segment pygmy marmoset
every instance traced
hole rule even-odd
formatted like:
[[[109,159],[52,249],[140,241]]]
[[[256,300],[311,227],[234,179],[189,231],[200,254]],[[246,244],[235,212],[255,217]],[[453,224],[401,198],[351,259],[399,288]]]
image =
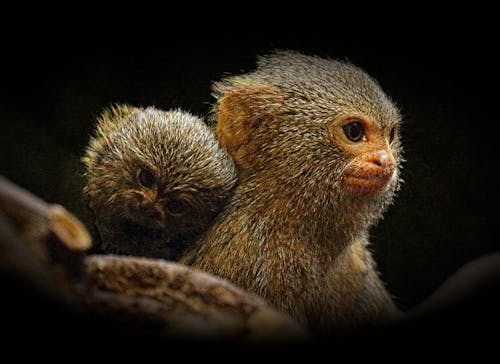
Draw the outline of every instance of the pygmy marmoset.
[[[257,70],[251,73],[231,77],[214,84],[215,108],[218,138],[234,159],[239,173],[239,183],[225,210],[181,261],[225,278],[242,287],[263,296],[278,308],[288,313],[315,332],[326,333],[341,328],[353,328],[382,321],[398,312],[377,273],[375,263],[368,249],[368,233],[392,201],[400,181],[398,168],[401,161],[400,128],[400,115],[398,110],[374,79],[352,64],[286,51],[278,51],[271,55],[259,58]]]
[[[151,107],[145,109],[121,105],[103,111],[98,121],[96,135],[90,141],[83,159],[86,169],[87,183],[83,191],[89,197],[89,205],[95,216],[96,226],[101,239],[103,252],[176,260],[184,251],[215,218],[234,189],[236,181],[236,170],[232,159],[220,146],[213,131],[206,126],[202,120],[188,113],[178,110],[165,112]]]

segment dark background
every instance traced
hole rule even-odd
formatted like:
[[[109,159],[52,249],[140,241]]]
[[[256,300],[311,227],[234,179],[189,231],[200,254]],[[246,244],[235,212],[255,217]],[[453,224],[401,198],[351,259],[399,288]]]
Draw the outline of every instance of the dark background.
[[[9,42],[3,56],[0,108],[0,173],[48,201],[62,204],[85,221],[89,221],[81,197],[83,182],[80,158],[92,132],[96,115],[105,107],[116,102],[167,109],[178,107],[202,116],[207,114],[211,102],[210,83],[224,76],[254,69],[256,55],[275,49],[292,49],[308,53],[351,61],[373,75],[401,108],[404,116],[403,135],[406,161],[402,174],[405,181],[397,199],[380,224],[372,232],[373,249],[384,280],[402,309],[410,308],[424,299],[461,266],[477,257],[499,250],[495,229],[494,211],[496,136],[494,130],[498,120],[495,84],[497,76],[489,33],[462,31],[398,37],[398,31],[339,36],[333,30],[312,34],[294,32],[235,34],[231,32],[169,33],[155,40],[131,40],[118,37],[96,41],[83,40],[71,42],[40,37]]]

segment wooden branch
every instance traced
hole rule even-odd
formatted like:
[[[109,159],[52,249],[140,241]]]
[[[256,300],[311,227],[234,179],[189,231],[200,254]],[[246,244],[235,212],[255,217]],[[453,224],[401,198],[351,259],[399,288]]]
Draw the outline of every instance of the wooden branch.
[[[60,205],[54,204],[49,204],[45,202],[29,192],[15,185],[4,177],[0,175],[0,209],[19,225],[22,231],[36,232],[39,238],[49,233],[54,234],[60,243],[70,250],[75,251],[85,251],[91,247],[91,238],[88,232],[81,222]]]
[[[84,226],[74,217],[61,206],[48,204],[37,197],[0,176],[0,269],[10,277],[20,280],[45,295],[49,299],[61,300],[65,302],[76,302],[78,297],[78,283],[83,272],[83,250],[90,246],[90,237]]]
[[[236,287],[227,281],[198,270],[179,264],[159,260],[114,256],[96,256],[87,257],[85,261],[89,282],[89,290],[86,294],[86,299],[96,308],[116,314],[121,311],[128,320],[147,322],[149,324],[160,324],[164,334],[171,336],[243,338],[248,339],[278,339],[303,338],[307,335],[291,318],[274,310],[261,298],[250,294]]]
[[[11,276],[18,279],[25,284],[31,285],[35,289],[44,293],[49,296],[53,296],[60,297],[64,296],[60,287],[54,279],[53,275],[38,252],[30,248],[20,237],[17,231],[15,231],[6,215],[0,209],[0,273]],[[8,295],[8,292],[3,293]]]
[[[131,328],[144,326],[155,327],[164,337],[196,337],[250,339],[279,339],[302,338],[307,335],[291,318],[272,309],[263,299],[242,290],[222,279],[180,264],[159,260],[118,256],[85,256],[84,251],[91,246],[90,237],[83,224],[61,206],[48,204],[0,176],[0,270],[22,275],[24,280],[69,305],[79,309],[84,308],[93,315],[104,315],[117,321],[126,322]]]

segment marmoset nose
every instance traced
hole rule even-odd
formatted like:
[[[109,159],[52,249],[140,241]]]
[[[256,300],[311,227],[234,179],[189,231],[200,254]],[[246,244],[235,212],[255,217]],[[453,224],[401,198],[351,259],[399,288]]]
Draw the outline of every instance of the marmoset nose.
[[[153,203],[148,203],[144,205],[143,206],[143,212],[144,216],[150,219],[157,220],[162,220],[163,218],[163,214],[161,210]]]
[[[385,150],[380,150],[373,153],[368,157],[366,161],[369,162],[374,165],[383,168],[394,168],[395,164],[396,164],[395,160],[391,153]]]
[[[147,199],[144,199],[135,203],[128,204],[129,213],[136,223],[143,225],[152,227],[157,228],[163,228],[165,224],[165,215],[161,207],[156,203]]]

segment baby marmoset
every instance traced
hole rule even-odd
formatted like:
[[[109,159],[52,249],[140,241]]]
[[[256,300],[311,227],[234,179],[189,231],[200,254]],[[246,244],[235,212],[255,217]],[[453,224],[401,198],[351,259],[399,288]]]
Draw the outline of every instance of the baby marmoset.
[[[215,84],[217,131],[220,142],[234,158],[239,174],[238,186],[226,209],[186,256],[181,261],[225,278],[242,287],[263,296],[278,308],[290,314],[316,332],[333,332],[342,327],[353,327],[379,321],[398,313],[380,278],[368,247],[368,233],[392,201],[400,182],[398,170],[401,158],[400,131],[400,113],[375,80],[360,69],[348,63],[282,51],[259,59],[257,71],[229,78]]]
[[[236,182],[236,171],[232,159],[220,146],[213,132],[199,118],[179,110],[165,112],[152,107],[140,108],[120,105],[104,111],[98,119],[96,135],[91,139],[83,159],[86,170],[87,183],[83,191],[89,199],[89,205],[95,216],[96,226],[102,242],[103,252],[176,260],[189,244],[193,242],[210,224],[225,204]]]

